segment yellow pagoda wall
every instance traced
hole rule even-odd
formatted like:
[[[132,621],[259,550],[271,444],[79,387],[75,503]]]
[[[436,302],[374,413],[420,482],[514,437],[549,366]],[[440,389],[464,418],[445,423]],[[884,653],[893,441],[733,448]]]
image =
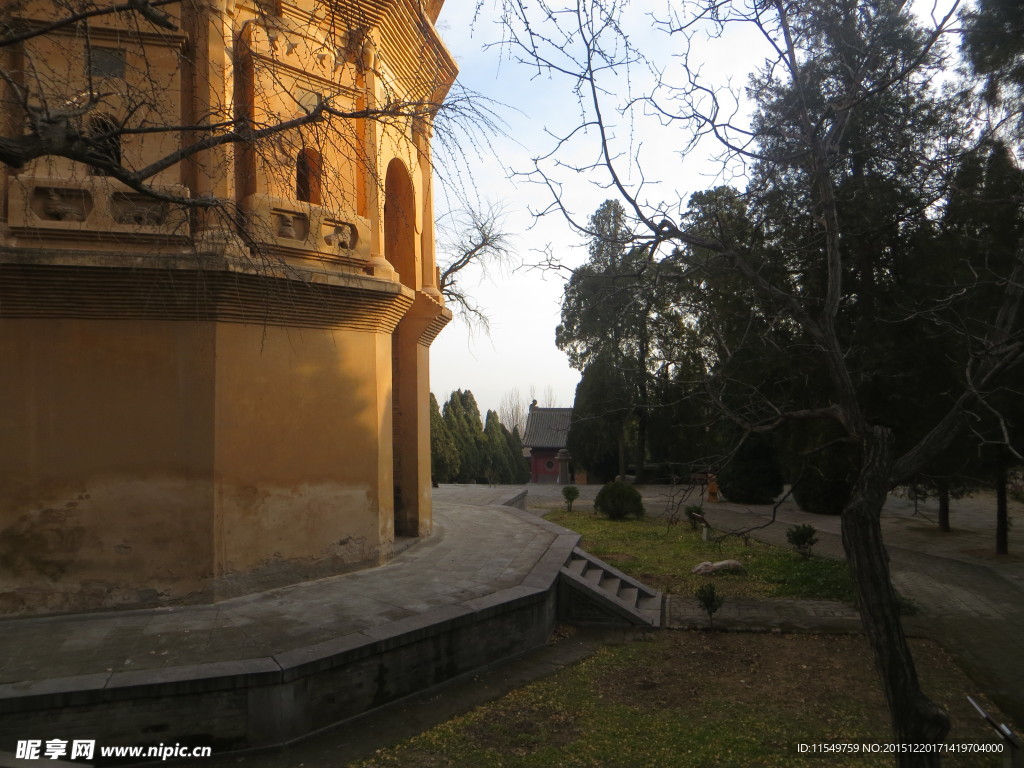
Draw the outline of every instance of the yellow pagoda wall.
[[[387,334],[224,324],[217,331],[215,450],[217,594],[228,596],[287,581],[299,581],[382,561],[391,554],[391,476],[377,471],[391,463],[390,420],[390,391],[377,385],[390,371],[390,349]]]
[[[47,158],[16,172],[4,170],[0,230],[0,614],[13,615],[215,600],[376,564],[391,556],[395,537],[430,534],[429,345],[450,317],[435,286],[429,120],[339,121],[341,131],[330,138],[312,126],[252,149],[240,144],[204,152],[152,178],[156,190],[169,195],[212,195],[238,206],[242,219],[161,204],[69,160]],[[347,3],[331,21],[313,13],[328,7],[303,3],[217,3],[181,7],[180,32],[141,35],[130,14],[92,25],[92,38],[126,51],[126,75],[114,83],[128,98],[156,87],[152,118],[185,124],[246,114],[267,121],[300,116],[316,93],[328,94],[341,109],[379,106],[423,69],[439,97],[454,76],[454,64],[410,0]],[[36,39],[27,48],[32,57],[51,57],[53,87],[79,88],[84,41],[68,34]],[[121,155],[133,168],[153,161],[183,138],[177,133],[124,138]],[[303,149],[316,149],[322,164],[318,200],[299,200],[295,162]],[[407,182],[399,202],[387,182],[390,169]],[[25,4],[21,12],[44,19],[50,3]],[[360,35],[337,35],[346,24]]]
[[[215,333],[212,323],[145,322],[129,323],[117,320],[43,319],[4,319],[0,324],[0,391],[7,406],[0,410],[0,613],[33,613],[204,599],[213,569],[213,406]]]

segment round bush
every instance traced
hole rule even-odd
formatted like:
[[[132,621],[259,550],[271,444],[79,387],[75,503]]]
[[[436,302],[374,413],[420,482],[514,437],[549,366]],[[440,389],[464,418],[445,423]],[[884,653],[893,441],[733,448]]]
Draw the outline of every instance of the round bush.
[[[800,508],[804,511],[816,514],[840,515],[852,494],[852,481],[849,468],[843,466],[842,460],[831,459],[817,464],[806,466],[793,488],[793,497]]]
[[[751,434],[740,446],[732,460],[718,472],[717,478],[721,492],[729,501],[747,504],[767,504],[772,502],[783,492],[784,480],[771,439],[765,435]]]
[[[594,506],[596,510],[610,519],[619,520],[632,516],[641,519],[645,513],[640,493],[632,485],[619,481],[615,481],[607,484],[599,491],[595,499]]]

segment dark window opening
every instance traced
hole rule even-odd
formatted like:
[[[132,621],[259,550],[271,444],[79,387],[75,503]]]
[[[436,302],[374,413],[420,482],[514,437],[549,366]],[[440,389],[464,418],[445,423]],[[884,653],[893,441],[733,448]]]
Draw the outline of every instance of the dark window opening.
[[[308,148],[300,151],[296,160],[296,198],[300,201],[318,205],[321,203],[321,158],[318,152]]]
[[[124,49],[112,48],[93,47],[90,52],[89,65],[89,72],[93,79],[114,78],[125,78],[126,60]]]
[[[120,166],[122,162],[121,145],[121,139],[118,126],[113,120],[107,117],[95,117],[90,120],[88,133],[92,141],[92,152],[102,163],[108,163],[112,166]],[[110,175],[107,169],[94,167],[91,171],[94,175]]]

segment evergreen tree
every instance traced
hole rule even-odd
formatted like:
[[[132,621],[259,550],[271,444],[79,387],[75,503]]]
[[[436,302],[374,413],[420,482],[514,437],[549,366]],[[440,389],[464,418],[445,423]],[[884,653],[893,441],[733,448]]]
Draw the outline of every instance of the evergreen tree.
[[[485,468],[482,455],[483,439],[483,431],[477,406],[471,393],[458,390],[452,392],[443,409],[443,417],[455,444],[459,456],[458,469],[454,478],[456,482],[462,483],[475,482],[483,477]]]
[[[653,377],[665,364],[658,341],[670,337],[678,328],[678,317],[668,283],[660,278],[669,265],[658,265],[645,249],[627,247],[632,236],[626,227],[624,213],[617,201],[605,201],[590,219],[589,261],[574,271],[565,287],[560,324],[556,330],[556,344],[568,355],[571,365],[583,372],[600,357],[617,370],[622,384],[628,391],[632,406],[629,416],[636,433],[633,458],[638,482],[642,479],[647,447],[647,431],[654,402],[652,398]]]
[[[772,502],[783,492],[783,476],[777,460],[772,438],[768,435],[754,433],[747,436],[740,445],[729,463],[719,471],[717,479],[723,493],[729,501],[750,504],[767,504]]]
[[[503,429],[508,449],[509,461],[512,471],[510,482],[517,484],[529,482],[530,476],[529,466],[523,455],[523,447],[521,438],[517,427],[512,427],[511,432],[503,424]]]
[[[587,471],[593,481],[606,482],[625,472],[626,439],[626,424],[632,409],[631,394],[620,372],[607,356],[600,356],[587,365],[576,389],[571,426],[567,438],[567,447],[576,464]]]
[[[963,14],[964,30],[963,47],[975,73],[985,78],[986,98],[994,104],[1008,99],[1017,108],[1024,106],[1019,103],[1024,94],[1024,7],[1019,0],[975,0],[973,6]]]
[[[430,397],[431,451],[431,467],[433,481],[437,483],[448,483],[453,481],[457,475],[459,468],[459,452],[454,439],[441,413],[436,397],[431,392]]]
[[[513,482],[514,469],[511,463],[508,443],[499,418],[496,412],[488,410],[486,414],[484,431],[485,443],[485,458],[486,466],[485,475],[491,484],[509,484]]]

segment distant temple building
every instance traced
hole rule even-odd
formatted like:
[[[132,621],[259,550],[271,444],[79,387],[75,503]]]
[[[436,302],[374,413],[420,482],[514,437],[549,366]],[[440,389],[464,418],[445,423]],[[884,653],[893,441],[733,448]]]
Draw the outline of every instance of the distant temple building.
[[[531,482],[538,483],[555,483],[566,484],[574,482],[574,474],[566,445],[572,414],[572,408],[539,408],[534,400],[529,409],[523,442],[524,448],[529,451]]]
[[[149,181],[165,198],[210,196],[226,202],[223,216],[175,206],[62,157],[45,157],[0,175],[0,610],[8,615],[209,601],[371,565],[391,557],[395,539],[431,533],[428,377],[428,347],[450,317],[438,290],[435,264],[429,115],[333,121],[332,133],[314,123],[258,145],[226,144],[165,168]],[[341,110],[371,110],[392,101],[441,100],[457,71],[433,26],[443,0],[388,0],[316,5],[311,0],[218,0],[161,6],[178,30],[158,29],[133,12],[101,16],[6,48],[3,66],[59,104],[102,91],[106,101],[83,116],[128,168],[140,168],[172,153],[190,132],[114,131],[111,126],[205,125],[228,116],[262,126],[308,114],[326,94]],[[64,5],[40,0],[4,6],[8,21],[45,26]],[[24,123],[9,92],[0,106],[7,129]]]

